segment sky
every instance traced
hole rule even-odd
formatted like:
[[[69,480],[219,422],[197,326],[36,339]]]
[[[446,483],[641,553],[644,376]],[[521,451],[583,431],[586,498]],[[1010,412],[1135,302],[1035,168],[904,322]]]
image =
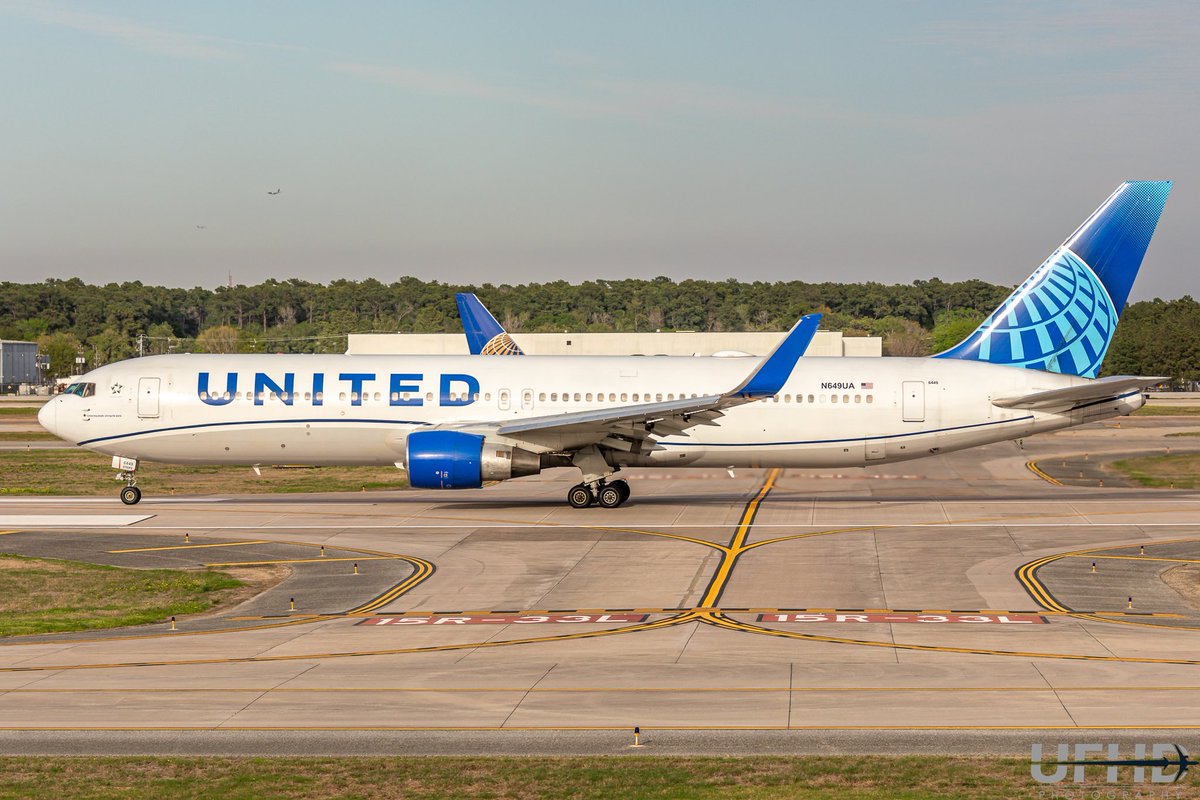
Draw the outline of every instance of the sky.
[[[1200,5],[1193,2],[740,2],[354,2],[43,2],[0,0],[0,281],[60,278],[207,287],[275,278],[395,280],[405,275],[454,283],[512,283],[659,276],[709,279],[906,282],[934,277],[1014,284],[1024,279],[1124,178],[1177,181],[1131,300],[1200,294],[1190,232],[1200,210]]]

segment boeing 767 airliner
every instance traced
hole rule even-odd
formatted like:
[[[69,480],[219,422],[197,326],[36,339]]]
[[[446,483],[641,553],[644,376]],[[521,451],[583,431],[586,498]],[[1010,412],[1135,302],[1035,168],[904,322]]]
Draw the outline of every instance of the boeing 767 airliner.
[[[648,357],[252,355],[168,355],[134,359],[94,369],[40,411],[41,425],[62,438],[113,457],[127,505],[139,502],[136,472],[142,461],[205,464],[394,465],[407,471],[413,487],[463,490],[564,465],[579,468],[583,479],[567,492],[571,506],[618,507],[630,497],[628,483],[616,477],[624,467],[845,467],[907,460],[1051,431],[1132,412],[1144,403],[1142,390],[1164,378],[1129,376],[1096,378],[1167,197],[1170,181],[1125,182],[963,342],[930,358],[800,358],[817,328],[819,315],[805,316],[761,362],[708,357]]]

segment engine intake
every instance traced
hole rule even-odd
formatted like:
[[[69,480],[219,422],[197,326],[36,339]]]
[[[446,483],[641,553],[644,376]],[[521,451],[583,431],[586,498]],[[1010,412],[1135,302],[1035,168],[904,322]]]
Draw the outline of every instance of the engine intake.
[[[481,435],[455,431],[432,430],[410,433],[406,443],[406,462],[411,485],[418,488],[456,489],[465,488],[479,488],[484,480],[501,480],[535,474],[541,472],[541,459],[539,455],[505,443],[489,442]]]

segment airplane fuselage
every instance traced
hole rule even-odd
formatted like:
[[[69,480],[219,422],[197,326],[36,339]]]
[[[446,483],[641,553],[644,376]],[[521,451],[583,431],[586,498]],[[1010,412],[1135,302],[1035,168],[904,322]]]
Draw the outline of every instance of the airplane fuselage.
[[[100,367],[80,380],[95,385],[90,396],[60,396],[50,401],[41,418],[60,436],[97,452],[150,461],[201,464],[403,465],[407,434],[430,426],[495,422],[725,393],[754,368],[757,358],[597,357],[218,355],[191,354],[140,358]],[[899,461],[1047,432],[1137,410],[1144,401],[1139,391],[1074,410],[1005,409],[991,400],[1087,383],[1083,378],[970,361],[920,358],[803,358],[776,396],[727,409],[717,424],[692,426],[684,435],[663,435],[653,450],[612,453],[623,466],[814,467],[851,466]],[[565,452],[587,444],[557,433],[531,442],[539,452]]]

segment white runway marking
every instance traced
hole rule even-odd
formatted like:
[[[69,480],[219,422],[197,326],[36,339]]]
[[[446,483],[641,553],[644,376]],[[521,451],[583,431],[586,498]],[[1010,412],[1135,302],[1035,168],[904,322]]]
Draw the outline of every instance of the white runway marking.
[[[250,530],[368,530],[491,529],[568,529],[584,528],[601,532],[608,527],[612,533],[622,533],[624,528],[674,529],[693,530],[711,528],[727,529],[730,525],[694,524],[666,524],[650,522],[611,523],[607,524],[594,522],[529,524],[525,523],[498,524],[494,523],[480,524],[468,522],[446,525],[422,524],[350,524],[333,520],[324,524],[215,525],[205,526],[183,524],[158,526],[139,526],[138,530],[177,530],[184,528],[194,531]],[[1074,527],[1173,528],[1200,526],[1200,518],[1194,521],[1149,523],[1115,522],[1091,522],[1084,520],[1062,523],[1040,523],[1036,522],[1014,523],[978,523],[914,522],[910,523],[846,522],[823,524],[755,524],[755,528],[838,530],[849,528],[861,529],[944,528],[1070,528]]]
[[[54,497],[22,497],[20,498],[6,498],[0,499],[0,507],[7,505],[58,505],[69,504],[92,505],[114,505],[120,503],[119,497],[68,497],[64,498]],[[230,502],[228,497],[182,497],[174,496],[169,498],[145,498],[140,502],[148,504],[200,503],[213,503]]]
[[[72,527],[110,527],[127,526],[153,517],[155,515],[133,515],[123,514],[91,515],[0,515],[0,527],[11,528]]]

